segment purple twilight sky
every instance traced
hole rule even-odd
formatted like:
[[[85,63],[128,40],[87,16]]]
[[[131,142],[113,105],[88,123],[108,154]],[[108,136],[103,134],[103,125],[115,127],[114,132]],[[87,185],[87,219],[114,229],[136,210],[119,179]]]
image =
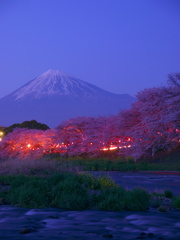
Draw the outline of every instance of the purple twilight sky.
[[[180,72],[180,0],[0,0],[0,77],[1,81],[0,90],[0,97],[3,97],[44,72],[50,69],[60,70],[109,91],[116,93],[128,93],[134,96],[139,91],[149,87],[160,86],[166,83],[167,75],[174,72]]]

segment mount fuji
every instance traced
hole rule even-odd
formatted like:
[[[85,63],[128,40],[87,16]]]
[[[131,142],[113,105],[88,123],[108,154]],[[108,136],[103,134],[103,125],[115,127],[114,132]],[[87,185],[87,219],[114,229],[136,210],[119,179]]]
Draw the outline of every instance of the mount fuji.
[[[6,96],[0,99],[0,107],[1,111],[0,118],[0,126],[8,126],[15,123],[21,123],[21,122],[34,119],[51,127],[55,127],[63,121],[72,118],[80,116],[95,116],[116,114],[123,109],[128,109],[135,98],[127,94],[117,94],[111,93],[93,85],[59,71],[53,70],[49,70],[38,77],[28,82],[25,85]]]

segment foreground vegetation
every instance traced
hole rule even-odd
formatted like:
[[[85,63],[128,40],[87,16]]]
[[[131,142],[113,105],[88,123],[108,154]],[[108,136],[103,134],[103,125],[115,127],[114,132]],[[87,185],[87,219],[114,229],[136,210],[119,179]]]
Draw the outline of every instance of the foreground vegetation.
[[[17,204],[18,206],[25,207],[36,208],[55,207],[65,209],[72,209],[81,210],[90,208],[112,210],[144,210],[148,207],[149,195],[145,190],[139,189],[135,189],[131,191],[127,191],[114,183],[114,182],[106,177],[102,177],[97,180],[90,175],[82,175],[84,174],[77,175],[70,173],[60,173],[45,177],[37,177],[18,175],[20,176],[1,176],[0,181],[3,186],[6,186],[6,190],[2,191],[0,194],[2,201],[12,204]]]
[[[179,154],[174,153],[165,157],[136,162],[130,158],[117,158],[110,157],[95,159],[87,159],[83,157],[79,158],[63,158],[58,155],[47,155],[40,159],[12,159],[0,161],[0,204],[8,204],[17,205],[23,207],[36,208],[55,207],[63,209],[72,209],[76,210],[91,209],[109,210],[116,211],[123,210],[144,211],[151,207],[155,207],[162,211],[168,211],[172,206],[177,209],[180,209],[180,197],[173,197],[172,192],[166,190],[163,194],[155,193],[149,194],[145,189],[137,188],[129,191],[117,185],[108,177],[103,176],[98,179],[94,178],[91,174],[85,173],[85,171],[113,171],[138,171],[169,170],[180,171],[180,163]],[[169,203],[164,205],[164,201]]]
[[[45,177],[17,175],[0,176],[0,204],[10,204],[22,207],[35,208],[55,207],[57,208],[75,210],[93,209],[119,211],[121,210],[136,211],[144,211],[151,207],[155,207],[159,209],[159,211],[168,211],[172,206],[177,209],[180,209],[180,197],[173,198],[173,194],[169,191],[165,191],[164,194],[156,193],[149,194],[144,189],[138,188],[134,188],[133,190],[129,191],[115,184],[112,179],[103,176],[98,179],[89,174],[58,173]],[[164,200],[171,199],[169,204],[164,205]]]

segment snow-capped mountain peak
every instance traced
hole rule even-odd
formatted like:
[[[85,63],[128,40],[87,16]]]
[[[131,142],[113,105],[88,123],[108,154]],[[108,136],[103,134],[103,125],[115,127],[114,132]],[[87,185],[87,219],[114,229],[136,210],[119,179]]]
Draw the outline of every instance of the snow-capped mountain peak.
[[[112,114],[117,114],[120,110],[128,108],[135,99],[127,94],[117,94],[111,93],[93,85],[71,76],[63,72],[52,70],[48,70],[48,71],[39,76],[13,92],[0,100],[0,107],[1,111],[0,120],[1,125],[7,126],[16,123],[34,119],[38,121],[46,124],[51,127],[55,127],[62,121],[79,116],[100,116]]]
[[[110,93],[95,86],[91,84],[85,82],[81,80],[67,74],[61,71],[55,70],[48,70],[48,71],[44,73],[38,77],[29,82],[19,89],[14,92],[14,97],[16,100],[20,100],[26,97],[30,96],[34,98],[40,98],[46,95],[51,96],[56,95],[63,96],[76,97],[81,96],[91,98],[97,97],[97,94],[101,96],[105,94]]]
[[[52,80],[55,79],[61,78],[61,79],[65,78],[63,79],[68,78],[66,79],[71,78],[76,78],[74,77],[69,74],[62,71],[58,70],[49,69],[49,70],[41,74],[38,78],[51,78]]]

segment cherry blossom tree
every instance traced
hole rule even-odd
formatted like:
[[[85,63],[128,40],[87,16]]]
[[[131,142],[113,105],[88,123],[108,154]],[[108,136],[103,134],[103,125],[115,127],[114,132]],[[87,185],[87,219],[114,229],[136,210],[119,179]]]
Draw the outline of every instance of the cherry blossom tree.
[[[53,138],[55,134],[55,130],[45,130],[47,131],[39,130],[35,130],[16,128],[13,132],[8,134],[7,136],[3,138],[3,140],[0,144],[0,154],[1,158],[12,158],[17,157],[21,159],[28,158],[26,157],[31,157],[36,158],[42,156],[44,153],[49,151],[54,148],[55,143],[53,142]]]
[[[179,127],[180,105],[180,89],[178,84],[172,86],[172,83],[171,86],[156,88],[145,89],[137,94],[137,101],[133,104],[131,109],[125,111],[120,114],[121,118],[119,126],[123,129],[124,135],[129,136],[133,139],[133,143],[132,147],[128,150],[127,154],[129,154],[136,158],[149,156],[149,155],[153,156],[157,151],[164,150],[170,150],[175,147],[179,144],[179,137],[180,131]]]
[[[59,135],[59,139],[58,141],[61,147],[63,148],[63,144],[66,151],[64,151],[70,155],[93,154],[98,155],[99,152],[104,142],[104,132],[106,120],[108,118],[104,117],[95,118],[91,117],[78,117],[64,122],[57,127],[58,137]]]

